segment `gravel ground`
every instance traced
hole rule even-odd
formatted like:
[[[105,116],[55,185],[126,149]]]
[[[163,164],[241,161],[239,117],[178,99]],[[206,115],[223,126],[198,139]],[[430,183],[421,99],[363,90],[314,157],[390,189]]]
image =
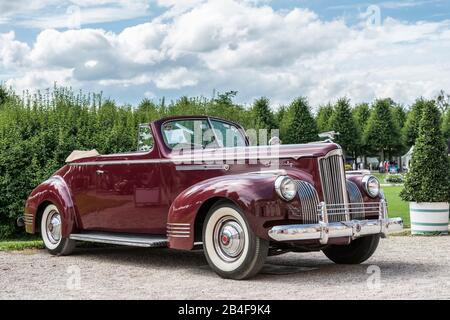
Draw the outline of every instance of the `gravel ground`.
[[[188,252],[162,249],[118,248],[79,248],[71,257],[52,257],[43,250],[35,250],[16,252],[0,252],[0,299],[323,299],[450,299],[450,237],[391,237],[382,241],[373,257],[361,265],[346,266],[333,264],[321,253],[291,253],[268,258],[264,271],[253,279],[245,281],[223,280],[209,269],[201,251]]]

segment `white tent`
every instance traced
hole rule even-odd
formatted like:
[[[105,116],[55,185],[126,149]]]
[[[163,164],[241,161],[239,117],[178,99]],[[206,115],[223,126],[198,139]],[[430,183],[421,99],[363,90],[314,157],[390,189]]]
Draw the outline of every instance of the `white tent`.
[[[402,163],[406,169],[407,170],[409,170],[410,162],[412,157],[414,146],[412,146],[406,154],[401,157],[401,159]]]

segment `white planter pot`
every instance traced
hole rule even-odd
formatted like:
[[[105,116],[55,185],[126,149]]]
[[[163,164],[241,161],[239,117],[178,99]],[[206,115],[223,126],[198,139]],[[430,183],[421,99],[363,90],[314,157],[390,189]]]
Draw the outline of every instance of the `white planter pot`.
[[[443,202],[424,202],[422,203],[410,202],[411,233],[416,235],[420,234],[423,235],[439,235],[448,234],[449,218],[449,203]]]

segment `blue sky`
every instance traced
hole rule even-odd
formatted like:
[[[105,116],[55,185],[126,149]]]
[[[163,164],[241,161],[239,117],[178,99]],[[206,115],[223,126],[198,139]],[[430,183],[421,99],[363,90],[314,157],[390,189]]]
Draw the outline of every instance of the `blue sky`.
[[[234,0],[188,0],[184,1],[170,0],[18,0],[0,2],[0,80],[18,90],[51,88],[53,81],[79,89],[99,91],[118,101],[135,104],[145,97],[157,100],[163,96],[170,99],[185,95],[211,96],[213,91],[238,90],[238,102],[249,103],[255,98],[263,95],[270,98],[274,107],[287,103],[299,95],[306,95],[314,106],[345,96],[355,102],[370,101],[377,97],[389,96],[407,105],[419,95],[431,97],[441,89],[450,91],[450,2],[437,0],[376,1]]]

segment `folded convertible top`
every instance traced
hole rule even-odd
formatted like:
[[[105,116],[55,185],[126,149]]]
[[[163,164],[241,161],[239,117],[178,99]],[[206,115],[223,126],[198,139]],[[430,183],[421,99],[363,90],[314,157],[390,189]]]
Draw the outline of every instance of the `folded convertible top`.
[[[68,163],[72,162],[76,160],[86,158],[98,156],[100,155],[96,149],[94,149],[87,151],[79,150],[75,150],[66,158],[65,162]]]

